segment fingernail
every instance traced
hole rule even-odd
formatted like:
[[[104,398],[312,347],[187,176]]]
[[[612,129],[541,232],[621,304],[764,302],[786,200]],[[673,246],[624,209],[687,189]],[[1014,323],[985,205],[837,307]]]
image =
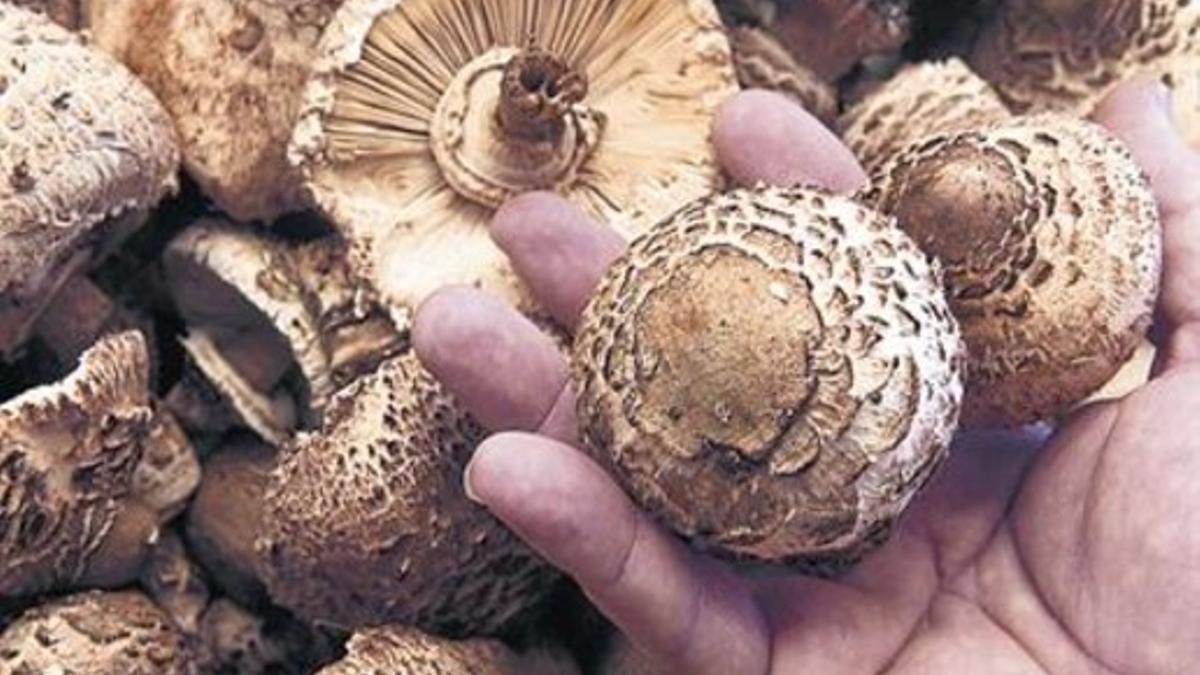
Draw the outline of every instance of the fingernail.
[[[484,503],[475,490],[473,486],[472,474],[473,472],[474,460],[467,464],[463,474],[463,487],[466,497],[471,501],[478,504],[483,505]]]

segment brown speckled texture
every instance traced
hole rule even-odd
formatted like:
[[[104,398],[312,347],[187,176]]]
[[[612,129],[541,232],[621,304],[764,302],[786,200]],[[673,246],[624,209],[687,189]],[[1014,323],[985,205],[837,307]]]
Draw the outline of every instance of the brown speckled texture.
[[[728,33],[739,83],[745,88],[763,88],[779,92],[792,98],[825,124],[831,124],[837,115],[838,108],[837,91],[832,85],[822,80],[801,64],[773,37],[763,29],[745,26],[729,28]]]
[[[392,622],[417,625],[430,631],[454,635],[495,633],[504,629],[548,592],[555,575],[483,508],[467,500],[462,488],[462,470],[483,433],[409,353],[384,363],[378,371],[359,380],[335,395],[320,433],[301,433],[284,450],[269,483],[260,548],[267,587],[274,600],[311,620],[350,628]]]
[[[922,248],[943,262],[951,305],[962,326],[969,352],[964,421],[979,426],[1022,424],[1056,415],[1101,387],[1131,355],[1148,329],[1158,289],[1161,260],[1161,230],[1150,186],[1126,149],[1100,127],[1080,120],[1048,114],[1004,122],[982,130],[944,134],[911,146],[876,171],[866,201],[893,215]]]
[[[319,671],[318,675],[572,675],[579,672],[573,663],[553,655],[516,654],[500,642],[480,639],[457,641],[442,639],[407,628],[397,627],[384,627],[356,633],[349,642],[347,657]]]
[[[699,200],[679,211],[634,242],[628,255],[611,269],[586,311],[574,346],[573,375],[579,391],[578,414],[587,446],[644,508],[695,544],[724,555],[834,567],[853,559],[879,540],[943,459],[957,420],[961,390],[959,333],[940,291],[938,274],[894,223],[845,198],[803,189],[740,190]]]

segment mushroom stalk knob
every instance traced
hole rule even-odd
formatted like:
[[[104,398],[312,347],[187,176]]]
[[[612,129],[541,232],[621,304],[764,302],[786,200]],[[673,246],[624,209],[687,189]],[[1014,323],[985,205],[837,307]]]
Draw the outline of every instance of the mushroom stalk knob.
[[[587,80],[585,75],[571,68],[553,53],[535,46],[531,46],[512,58],[503,69],[498,114],[502,128],[511,138],[534,143],[555,143],[562,135],[566,124],[564,119],[570,112],[571,108],[583,100],[587,92]]]

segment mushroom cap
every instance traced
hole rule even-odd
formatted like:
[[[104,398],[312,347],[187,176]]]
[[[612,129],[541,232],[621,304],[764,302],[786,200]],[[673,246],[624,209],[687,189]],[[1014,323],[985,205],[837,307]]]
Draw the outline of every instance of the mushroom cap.
[[[519,655],[500,642],[486,639],[451,640],[429,635],[413,629],[396,626],[385,626],[355,633],[349,641],[345,658],[318,671],[317,675],[372,675],[376,673],[388,673],[392,675],[576,675],[579,671],[576,665],[565,658],[537,653]]]
[[[762,29],[746,26],[729,28],[728,33],[739,83],[746,88],[761,88],[777,91],[793,98],[812,114],[826,124],[831,123],[837,116],[838,105],[837,94],[832,85],[822,80],[800,63],[769,33]]]
[[[989,84],[977,75],[960,59],[952,58],[944,61],[910,64],[858,102],[838,120],[838,128],[844,142],[869,171],[909,144],[936,133],[979,127],[1009,117],[1009,111]]]
[[[721,179],[710,140],[712,112],[737,86],[729,49],[711,0],[562,0],[550,13],[539,0],[403,0],[347,0],[326,32],[289,154],[302,173],[307,193],[352,244],[353,266],[376,285],[389,306],[413,308],[431,291],[451,283],[475,284],[499,294],[529,311],[534,303],[488,235],[487,225],[494,208],[510,196],[532,189],[554,189],[627,234],[645,227],[653,218],[717,187]],[[503,68],[531,39],[589,82],[586,97],[565,110],[566,124],[562,143],[513,145],[503,141],[493,122]]]
[[[783,0],[775,3],[776,9],[767,28],[794,53],[799,61],[825,80],[834,82],[871,56],[896,52],[907,42],[910,32],[909,10],[910,0]]]
[[[199,657],[185,637],[171,622],[170,618],[141,593],[132,591],[82,593],[53,601],[24,613],[0,635],[0,672],[18,674],[86,673],[90,675],[199,675]]]
[[[132,332],[107,337],[81,356],[78,368],[61,382],[32,389],[0,406],[0,467],[4,468],[6,499],[0,513],[0,595],[14,595],[69,588],[81,583],[119,583],[135,577],[146,543],[176,505],[157,501],[158,489],[144,496],[136,492],[141,466],[152,453],[156,420],[149,401],[146,345],[140,334]],[[160,484],[148,479],[142,483],[155,488]],[[164,506],[168,513],[157,513],[154,506]]]
[[[1119,370],[1145,335],[1158,292],[1162,252],[1160,223],[1148,181],[1124,147],[1100,127],[1083,120],[1052,114],[1016,118],[981,130],[951,132],[922,141],[895,155],[873,175],[873,187],[863,199],[895,217],[922,249],[942,262],[950,304],[961,325],[968,352],[964,421],[972,426],[1016,425],[1058,415],[1102,386]]]
[[[175,626],[191,636],[199,631],[201,618],[210,603],[211,595],[203,573],[195,562],[190,558],[182,540],[174,531],[168,530],[158,537],[147,556],[139,577],[139,584],[160,609],[169,615]]]
[[[340,0],[128,0],[119,3],[93,2],[89,5],[90,30],[97,45],[121,59],[156,93],[173,118],[180,137],[184,164],[191,176],[216,205],[236,220],[270,220],[299,206],[298,181],[286,158],[287,143],[298,114],[301,94],[316,52],[316,44]]]
[[[22,341],[44,300],[66,277],[90,262],[92,250],[108,236],[122,229],[121,217],[135,218],[175,188],[178,156],[170,119],[152,95],[125,68],[106,55],[84,46],[77,37],[38,13],[0,3],[0,148],[0,284],[0,352],[11,350]]]
[[[645,509],[695,544],[723,556],[807,565],[817,571],[850,563],[882,537],[946,455],[959,411],[961,342],[942,293],[937,272],[892,221],[848,199],[808,189],[756,189],[714,195],[685,207],[634,242],[627,256],[611,268],[585,312],[575,343],[572,372],[578,391],[578,414],[585,444]]]
[[[383,363],[379,369],[338,392],[327,409],[320,433],[299,433],[282,451],[265,496],[260,552],[264,578],[273,600],[309,621],[345,627],[401,623],[448,635],[495,634],[548,593],[554,579],[547,566],[481,507],[468,500],[462,489],[462,470],[483,433],[410,353]]]
[[[298,675],[312,673],[320,664],[332,661],[341,651],[331,638],[302,624],[285,613],[274,610],[264,613],[251,612],[226,598],[219,598],[213,602],[203,616],[199,637],[207,649],[210,660],[205,673],[235,673],[239,675]]]
[[[1163,60],[1173,55],[1200,55],[1200,4],[1175,0],[1007,0],[980,34],[970,57],[972,66],[992,84],[1015,112],[1060,110],[1086,114],[1112,88],[1137,71],[1148,69],[1156,73]]]

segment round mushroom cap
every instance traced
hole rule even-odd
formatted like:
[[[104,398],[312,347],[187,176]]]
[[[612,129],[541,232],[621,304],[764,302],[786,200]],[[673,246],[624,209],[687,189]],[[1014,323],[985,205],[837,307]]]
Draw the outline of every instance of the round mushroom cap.
[[[65,278],[88,265],[106,239],[126,233],[130,221],[140,221],[142,213],[175,188],[178,154],[169,117],[154,98],[123,66],[101,53],[83,46],[79,38],[41,15],[0,2],[0,296],[0,353],[10,351],[24,341],[33,321]]]
[[[517,654],[500,642],[486,639],[451,640],[429,635],[413,629],[396,626],[387,626],[354,633],[348,644],[348,652],[345,658],[319,671],[316,675],[373,675],[380,672],[395,675],[575,675],[580,671],[575,664],[564,657],[539,653]]]
[[[964,421],[973,426],[1016,425],[1056,416],[1101,387],[1122,367],[1146,334],[1158,291],[1162,252],[1160,222],[1148,182],[1124,146],[1097,125],[1065,116],[1047,114],[1018,118],[980,130],[949,133],[910,146],[879,169],[864,200],[897,217],[902,228],[943,265],[950,304],[961,325],[968,351]]]
[[[511,196],[531,190],[555,190],[625,233],[643,229],[653,218],[719,186],[721,178],[710,139],[712,113],[737,87],[729,47],[711,0],[562,0],[550,12],[540,0],[493,0],[466,5],[457,0],[347,0],[327,30],[290,151],[311,198],[351,242],[354,267],[375,284],[390,307],[413,308],[431,291],[453,282],[480,286],[532,311],[534,303],[487,232],[492,211]]]
[[[54,674],[85,673],[89,675],[198,675],[200,658],[186,638],[171,622],[170,618],[141,593],[132,591],[82,593],[53,601],[24,613],[0,635],[0,672],[18,674]]]
[[[334,395],[319,433],[299,433],[282,451],[265,496],[260,552],[263,576],[272,599],[309,621],[343,627],[400,623],[451,636],[494,634],[507,627],[549,592],[555,578],[546,565],[484,509],[467,499],[462,487],[462,472],[483,432],[410,353],[383,363],[377,371],[358,380]]]
[[[149,542],[155,537],[159,525],[179,509],[174,500],[161,500],[160,482],[146,479],[144,465],[155,454],[157,421],[149,400],[146,345],[140,334],[132,332],[108,336],[81,356],[78,368],[61,382],[32,389],[0,406],[0,467],[3,471],[6,498],[0,511],[0,596],[27,595],[91,584],[117,585],[135,578]],[[194,456],[186,466],[194,467]]]
[[[1058,110],[1087,114],[1107,92],[1138,70],[1158,72],[1165,59],[1180,55],[1200,56],[1200,4],[1175,0],[1006,0],[980,35],[971,54],[971,65],[992,84],[1015,112],[1032,112]]]
[[[121,2],[89,2],[90,31],[97,45],[118,57],[152,89],[170,113],[178,129],[185,168],[220,209],[239,221],[269,220],[299,207],[299,181],[286,160],[286,147],[298,114],[303,89],[316,53],[316,44],[341,0],[125,0]]]
[[[961,395],[959,332],[942,294],[937,271],[893,221],[845,198],[807,189],[757,189],[714,195],[687,206],[635,241],[626,257],[611,268],[584,314],[575,342],[572,372],[578,391],[578,414],[585,443],[642,507],[698,546],[723,556],[804,565],[818,572],[849,564],[880,540],[945,457],[957,420]]]
[[[980,127],[1009,117],[1009,111],[989,84],[977,75],[960,59],[952,58],[945,61],[910,64],[858,102],[838,120],[838,128],[844,142],[868,170],[873,169],[907,146],[927,136],[942,132]]]
[[[837,117],[838,103],[837,94],[833,86],[817,77],[814,73],[800,63],[769,33],[763,29],[746,26],[738,26],[727,30],[739,83],[746,88],[759,88],[773,90],[789,96],[822,122],[829,124]]]

